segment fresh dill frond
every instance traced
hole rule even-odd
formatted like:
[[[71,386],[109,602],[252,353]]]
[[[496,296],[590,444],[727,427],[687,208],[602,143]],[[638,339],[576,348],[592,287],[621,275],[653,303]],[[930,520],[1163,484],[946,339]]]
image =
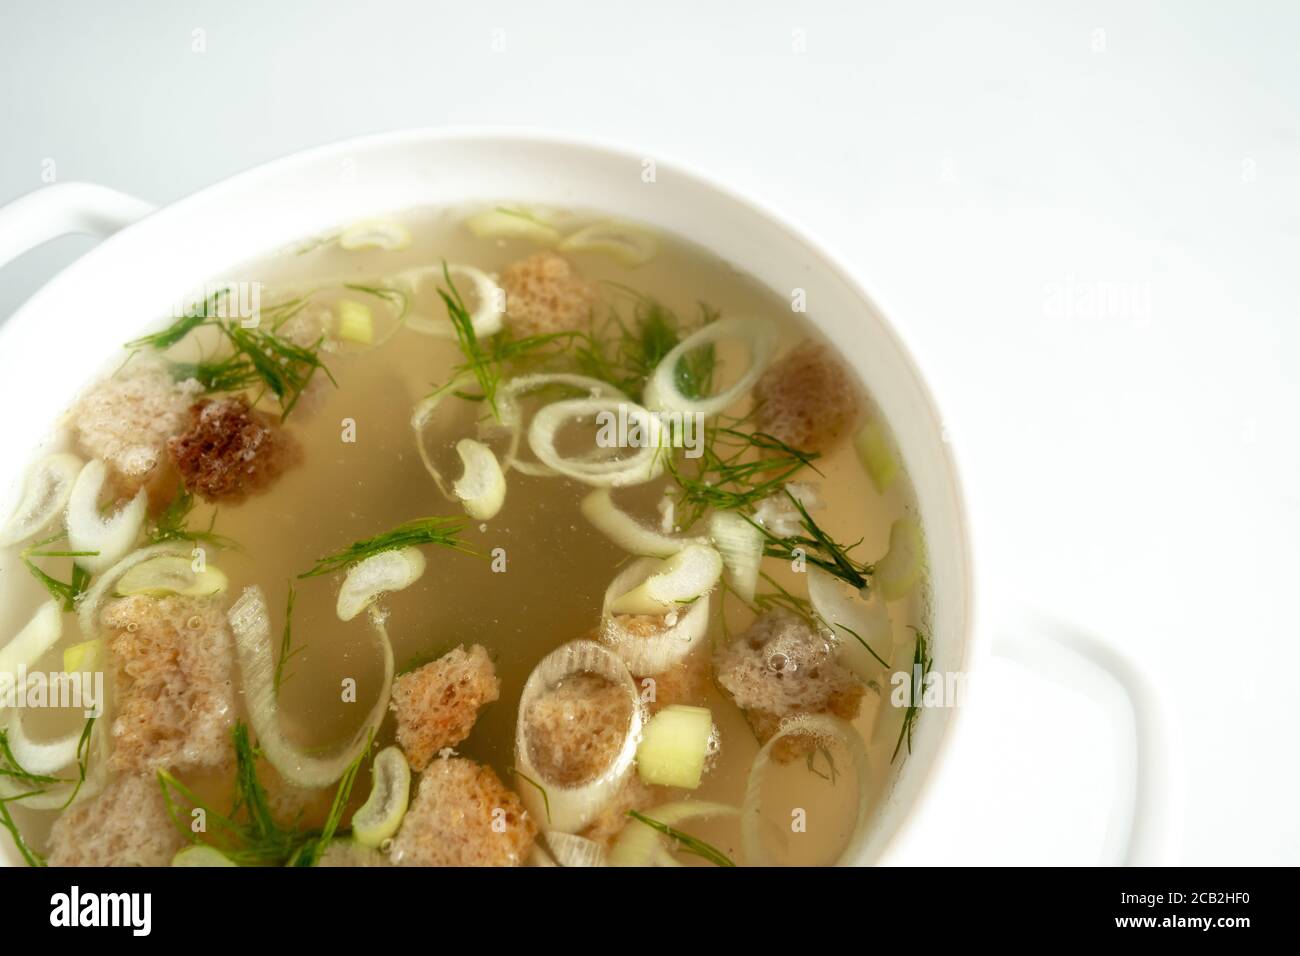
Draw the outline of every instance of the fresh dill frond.
[[[10,801],[16,802],[45,793],[53,786],[72,784],[72,789],[62,807],[66,809],[75,799],[86,779],[90,757],[90,740],[97,718],[92,716],[87,719],[79,738],[76,753],[78,775],[75,780],[67,778],[29,772],[18,762],[9,744],[7,731],[0,731],[0,775],[26,788],[0,800],[0,804]],[[14,832],[15,841],[22,851],[21,837]],[[34,863],[28,858],[29,865],[44,865]]]
[[[206,324],[208,320],[218,316],[222,299],[230,292],[228,288],[218,290],[201,304],[189,309],[181,316],[177,318],[166,328],[158,332],[152,333],[127,342],[125,347],[129,349],[151,348],[158,351],[163,351],[180,342],[195,329]]]
[[[189,516],[197,503],[195,497],[181,483],[176,494],[158,517],[147,533],[149,540],[154,544],[178,540],[208,544],[218,549],[241,550],[240,545],[232,539],[214,532],[217,513],[213,512],[206,530],[192,530],[187,527]]]
[[[337,830],[362,761],[370,749],[368,745],[348,767],[338,784],[330,813],[323,827],[307,829],[283,826],[275,820],[265,787],[257,774],[257,761],[261,755],[250,739],[247,726],[238,721],[232,732],[236,757],[235,786],[231,812],[224,814],[209,807],[187,786],[165,769],[157,774],[169,817],[187,843],[200,844],[178,805],[182,800],[205,815],[214,847],[240,866],[277,865],[314,866]]]
[[[627,815],[678,842],[680,851],[698,856],[721,867],[734,867],[735,863],[722,852],[704,841],[685,833],[635,810],[629,810]]]
[[[303,651],[304,647],[293,648],[291,625],[296,596],[296,590],[291,580],[289,583],[285,617],[281,640],[279,656],[275,667],[273,683],[274,690],[277,698],[281,687],[292,675],[286,674],[285,669],[289,660]]]
[[[40,582],[54,599],[62,602],[63,609],[68,612],[74,609],[76,599],[88,588],[91,578],[90,572],[74,561],[69,582],[61,581],[43,570],[33,559],[43,557],[90,557],[98,555],[99,551],[44,550],[46,546],[65,538],[67,533],[61,533],[35,543],[20,552],[20,559],[29,572]]]
[[[808,771],[827,781],[833,786],[837,784],[839,774],[832,753],[824,744],[820,744],[816,749],[808,752],[806,756],[806,763]],[[828,764],[828,773],[823,773],[816,768],[816,758],[820,754]]]
[[[0,826],[8,831],[17,850],[29,867],[43,867],[47,865],[45,858],[28,844],[12,816],[7,805],[10,799],[19,799],[17,798],[0,798]]]
[[[913,728],[920,713],[925,680],[933,664],[927,636],[919,629],[913,628],[916,635],[916,643],[912,663],[912,669],[908,676],[911,684],[911,693],[908,707],[906,709],[898,740],[891,756],[891,763],[896,759],[905,740],[909,754],[911,753]]]
[[[551,825],[551,813],[548,794],[545,787],[527,775],[523,773],[516,768],[512,768],[512,773],[520,778],[538,790],[542,795],[547,818],[547,824]]]
[[[774,589],[773,591],[756,593],[753,599],[753,605],[759,612],[783,609],[810,623],[817,623],[819,619],[813,610],[809,599],[795,595],[764,571],[760,571],[761,578]]]
[[[768,434],[758,431],[746,431],[739,427],[745,419],[734,419],[728,424],[707,425],[701,452],[697,459],[669,458],[666,467],[678,487],[677,499],[682,527],[689,528],[709,511],[741,511],[756,507],[760,501],[778,492],[785,484],[806,467],[817,470],[813,463],[820,457],[819,453],[800,450]]]
[[[457,536],[464,529],[466,521],[462,518],[433,516],[410,520],[385,533],[353,543],[341,551],[319,559],[311,569],[297,576],[303,578],[318,576],[340,570],[376,554],[409,546],[437,544],[468,553],[472,553]]]
[[[858,589],[866,587],[870,576],[874,570],[873,566],[856,561],[849,553],[861,541],[846,545],[837,542],[817,524],[797,497],[786,488],[784,492],[800,515],[800,523],[805,533],[786,536],[779,535],[747,515],[743,515],[750,524],[761,532],[766,540],[764,555],[792,561],[801,558]]]
[[[32,787],[48,784],[56,784],[62,781],[53,776],[30,773],[21,766],[12,751],[9,743],[7,730],[0,730],[0,775]]]

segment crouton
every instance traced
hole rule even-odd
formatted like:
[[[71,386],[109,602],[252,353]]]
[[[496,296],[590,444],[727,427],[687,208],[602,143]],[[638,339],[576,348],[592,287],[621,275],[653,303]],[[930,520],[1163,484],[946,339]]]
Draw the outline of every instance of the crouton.
[[[693,652],[671,667],[652,677],[636,677],[635,682],[642,691],[642,698],[646,699],[647,682],[653,680],[654,697],[646,701],[652,714],[665,707],[676,704],[701,705],[707,696],[711,684],[710,663],[707,653]]]
[[[464,758],[448,757],[435,760],[420,777],[419,787],[393,843],[390,856],[394,864],[404,866],[519,866],[527,859],[537,834],[537,825],[525,811],[517,794],[507,788],[490,768]]]
[[[73,805],[54,822],[50,837],[50,850],[47,861],[50,866],[167,866],[185,843],[169,816],[159,783],[153,775],[123,775],[115,778],[96,796]]]
[[[216,600],[177,596],[155,597],[135,595],[109,602],[101,612],[101,625],[113,632],[107,642],[115,675],[116,699],[112,732],[114,744],[109,760],[111,769],[131,773],[227,765],[233,754],[230,731],[236,713],[232,675],[232,641],[223,609]]]
[[[349,838],[339,838],[331,841],[316,863],[318,867],[334,868],[345,867],[383,867],[392,865],[388,857],[377,849],[363,846]]]
[[[546,781],[563,786],[575,786],[596,778],[610,765],[622,747],[632,715],[632,704],[625,689],[604,677],[591,673],[580,673],[561,681],[536,697],[527,711],[526,736],[529,756],[533,764]]]
[[[167,442],[167,451],[188,489],[209,502],[236,503],[268,489],[282,472],[300,460],[301,452],[296,442],[273,417],[252,409],[243,395],[199,401],[190,407],[188,428]]]
[[[174,491],[174,476],[170,475],[167,456],[167,441],[187,428],[188,410],[203,387],[195,380],[176,382],[167,366],[160,360],[137,359],[114,375],[96,384],[81,396],[68,415],[78,449],[85,457],[102,459],[109,468],[114,489],[121,497],[132,497],[142,487],[147,488],[152,498]]]
[[[427,767],[431,759],[442,749],[455,746],[468,737],[481,707],[498,699],[501,688],[492,663],[482,645],[474,645],[467,651],[461,645],[436,660],[397,678],[393,684],[390,707],[397,715],[397,740],[412,768],[418,771]]]
[[[758,429],[797,449],[808,451],[824,451],[850,430],[858,413],[858,390],[847,368],[822,344],[810,341],[797,346],[767,369],[754,386],[754,398],[759,405],[756,424]]]
[[[506,315],[512,330],[519,336],[525,336],[579,330],[587,327],[597,300],[596,285],[580,276],[567,260],[554,252],[542,251],[512,264],[502,271],[501,285],[506,294]]]
[[[643,811],[663,801],[666,788],[652,786],[643,782],[638,773],[630,773],[614,798],[580,834],[590,840],[609,846],[629,822],[628,811],[632,810]]]
[[[849,721],[856,718],[865,688],[855,676],[835,660],[835,650],[830,640],[805,620],[780,609],[760,615],[748,630],[715,652],[714,667],[718,682],[743,712],[761,744],[774,737],[783,719],[798,714],[830,714]],[[800,734],[784,738],[774,747],[773,757],[785,763],[815,748],[815,741]]]

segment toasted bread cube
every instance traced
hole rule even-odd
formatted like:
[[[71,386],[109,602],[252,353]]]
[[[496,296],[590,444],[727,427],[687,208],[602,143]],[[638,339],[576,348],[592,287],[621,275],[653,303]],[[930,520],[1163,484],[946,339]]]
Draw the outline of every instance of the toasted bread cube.
[[[74,804],[55,821],[51,831],[48,861],[49,866],[167,866],[185,843],[168,814],[159,782],[153,774],[129,774],[116,777],[96,796]]]
[[[464,758],[450,757],[436,759],[420,777],[419,787],[392,845],[391,861],[401,866],[519,866],[529,857],[538,827],[524,809],[518,795],[506,787],[492,769]]]
[[[109,602],[101,612],[101,624],[112,632],[107,641],[116,685],[115,714],[112,727],[113,747],[109,760],[111,770],[132,773],[224,766],[233,758],[230,730],[235,716],[233,677],[233,645],[222,604],[217,600],[172,595],[159,598],[138,594]]]
[[[190,407],[187,428],[167,442],[167,452],[188,489],[208,502],[238,503],[250,496],[267,491],[283,472],[300,461],[301,451],[297,443],[272,416],[251,408],[244,395],[198,401]]]
[[[858,390],[848,370],[829,348],[817,342],[808,341],[797,346],[767,369],[755,385],[754,397],[758,405],[757,428],[791,446],[804,451],[823,451],[831,446],[849,431],[858,415]]]
[[[506,294],[506,311],[508,323],[517,336],[526,336],[580,330],[588,327],[598,298],[596,285],[579,275],[567,260],[554,252],[542,251],[514,263],[502,270],[501,285]]]
[[[461,645],[438,659],[395,679],[389,706],[397,715],[397,740],[413,770],[422,771],[439,751],[458,744],[468,737],[482,707],[499,699],[500,686],[493,664],[482,646],[473,644],[467,652]]]

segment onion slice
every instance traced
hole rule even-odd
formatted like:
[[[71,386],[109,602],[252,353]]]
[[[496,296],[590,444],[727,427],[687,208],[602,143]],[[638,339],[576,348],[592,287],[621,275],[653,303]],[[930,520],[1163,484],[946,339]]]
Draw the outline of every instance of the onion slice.
[[[183,848],[175,854],[170,865],[174,867],[202,867],[206,868],[223,867],[234,867],[238,865],[214,847],[202,844],[197,844]]]
[[[887,601],[899,600],[911,592],[921,575],[925,560],[924,541],[920,526],[915,519],[905,516],[893,522],[891,527],[888,553],[876,563],[873,580]]]
[[[469,318],[476,337],[485,338],[500,332],[503,327],[505,308],[505,294],[498,284],[484,272],[468,265],[454,264],[446,267],[454,283],[457,279],[468,279],[477,301]],[[427,266],[404,271],[395,277],[395,283],[408,297],[414,303],[421,285],[429,281],[440,282],[444,279],[442,267]],[[431,336],[455,340],[457,336],[456,330],[450,319],[444,316],[436,318],[416,313],[407,315],[406,325],[413,330]],[[458,284],[457,290],[464,297],[465,289]]]
[[[663,561],[639,584],[608,602],[609,613],[664,614],[698,600],[716,585],[722,573],[723,565],[721,557],[715,549],[706,545],[690,545]]]
[[[679,866],[663,842],[663,834],[639,820],[633,819],[625,826],[608,855],[608,866],[620,867]],[[645,812],[646,816],[667,826],[673,826],[691,819],[737,815],[740,811],[731,805],[699,800],[690,800],[661,805]]]
[[[542,659],[530,675],[521,694],[517,720],[515,754],[517,772],[528,780],[520,788],[520,795],[528,812],[547,829],[573,833],[583,829],[615,798],[633,767],[643,719],[638,690],[625,664],[614,652],[594,641],[577,639],[561,646]],[[549,780],[533,764],[528,745],[528,715],[534,701],[560,681],[582,673],[593,673],[618,685],[626,693],[631,709],[627,728],[620,748],[603,772],[590,781],[571,787]]]
[[[377,753],[372,765],[372,789],[366,801],[354,814],[351,820],[352,837],[362,846],[376,848],[396,833],[408,808],[411,773],[408,763],[399,747],[391,745]]]
[[[585,496],[580,505],[581,512],[594,526],[616,544],[635,555],[663,558],[671,556],[689,545],[707,543],[702,537],[680,538],[662,534],[647,527],[615,506],[609,488],[600,488]]]
[[[666,451],[663,445],[664,431],[659,419],[642,407],[631,402],[609,398],[559,400],[545,406],[534,415],[528,434],[530,447],[539,461],[555,472],[590,485],[619,487],[644,483],[658,477],[663,471]],[[636,423],[642,431],[643,440],[638,442],[634,453],[626,458],[601,458],[590,455],[568,459],[561,455],[556,445],[557,434],[565,424],[571,421],[597,417],[603,413],[618,416],[620,412]]]
[[[663,566],[663,562],[653,558],[643,558],[633,562],[614,579],[606,590],[602,615],[601,639],[622,657],[631,673],[638,676],[655,676],[668,670],[680,662],[696,648],[707,632],[710,612],[710,594],[704,594],[683,611],[673,610],[663,617],[663,629],[649,635],[630,629],[610,608],[617,598],[636,588]]]
[[[8,691],[16,685],[18,671],[33,668],[40,657],[58,642],[63,633],[61,609],[58,601],[53,599],[42,604],[29,621],[7,644],[0,648],[0,701],[8,696]]]
[[[866,600],[852,587],[818,567],[808,566],[808,597],[813,609],[824,624],[831,629],[837,642],[839,660],[865,682],[872,679],[892,664],[893,646],[893,629],[883,597],[877,588]]]
[[[376,601],[382,593],[402,590],[419,580],[426,568],[426,560],[418,547],[410,546],[402,548],[384,551],[369,557],[352,566],[347,572],[337,599],[336,610],[339,620],[350,621]]]
[[[226,575],[213,565],[204,565],[203,570],[196,572],[190,557],[177,553],[163,553],[134,565],[121,575],[114,589],[114,597],[141,594],[157,597],[173,594],[191,597],[207,597],[223,592],[229,584]]]
[[[495,207],[468,217],[465,222],[470,231],[478,238],[495,239],[525,239],[547,247],[555,245],[561,239],[558,231],[527,212]]]
[[[630,267],[640,266],[654,258],[658,250],[658,242],[652,234],[638,227],[614,221],[608,221],[593,224],[577,231],[563,240],[558,249],[564,252],[594,252],[608,255],[623,265]]]
[[[819,741],[833,741],[843,746],[849,754],[857,784],[857,813],[851,838],[845,842],[845,846],[854,846],[865,825],[867,808],[865,799],[868,791],[868,768],[866,755],[861,738],[851,725],[838,718],[820,714],[793,716],[784,721],[776,732],[758,752],[750,769],[741,815],[741,840],[747,866],[770,866],[775,864],[767,850],[762,835],[764,827],[762,795],[763,776],[773,762],[772,753],[778,741],[791,736],[810,736]]]
[[[378,249],[391,251],[407,248],[411,243],[412,238],[408,229],[398,223],[388,220],[364,220],[349,227],[339,236],[339,247],[349,251],[371,249]]]
[[[765,539],[763,533],[742,516],[730,511],[713,512],[709,519],[709,532],[711,541],[719,553],[725,566],[728,583],[746,603],[752,602],[756,591],[764,549]]]
[[[454,493],[462,502],[466,512],[470,517],[483,521],[493,518],[501,510],[506,493],[506,483],[503,471],[493,451],[485,444],[474,439],[464,438],[457,442],[456,450],[464,465],[463,475],[453,485]]]
[[[18,765],[30,774],[39,775],[51,775],[76,762],[83,732],[79,729],[64,736],[47,741],[37,741],[28,736],[22,722],[22,709],[14,711],[9,721],[7,731],[7,741],[14,759]]]
[[[109,752],[107,728],[108,721],[101,719],[93,726],[88,746],[86,779],[78,784],[78,780],[67,779],[55,784],[38,784],[34,789],[8,776],[0,775],[0,799],[11,801],[29,810],[61,810],[73,803],[77,803],[95,796],[101,791],[107,780],[107,764]]]
[[[751,389],[771,360],[776,348],[777,334],[775,324],[761,319],[728,318],[718,320],[703,326],[672,349],[653,371],[644,392],[644,400],[647,408],[711,416],[721,413]],[[749,365],[744,374],[730,386],[718,394],[702,398],[690,398],[682,393],[678,381],[677,368],[682,359],[692,351],[728,338],[738,338],[744,342],[748,350]]]
[[[100,638],[99,614],[104,604],[115,597],[119,582],[132,568],[163,555],[172,555],[187,561],[188,550],[176,543],[170,542],[139,549],[129,554],[95,580],[94,584],[78,599],[77,610],[79,624],[82,634],[88,639]]]
[[[108,475],[104,462],[96,459],[89,462],[82,468],[73,485],[67,507],[67,529],[71,550],[94,552],[98,554],[75,558],[76,563],[91,573],[98,573],[112,566],[131,550],[143,526],[147,510],[147,492],[141,488],[132,500],[107,519],[100,517],[99,499]]]
[[[576,867],[581,868],[606,866],[606,851],[603,845],[595,841],[576,835],[557,830],[546,831],[544,838],[552,861],[562,867]]]
[[[323,757],[289,742],[279,726],[279,711],[274,680],[275,668],[268,606],[260,586],[249,586],[229,610],[228,617],[235,638],[246,708],[260,748],[268,760],[289,783],[309,789],[320,789],[335,783],[368,746],[387,712],[394,668],[392,647],[382,618],[372,612],[371,619],[375,644],[382,657],[383,675],[379,692],[366,719],[347,743]]]
[[[507,470],[512,468],[524,474],[537,477],[555,476],[557,472],[545,465],[535,461],[526,461],[519,458],[518,453],[523,427],[520,399],[527,394],[546,388],[558,387],[580,391],[587,398],[606,398],[631,401],[622,391],[604,381],[587,376],[569,373],[538,373],[516,377],[504,382],[498,392],[498,409],[501,423],[510,430],[511,438],[505,465]]]
[[[76,479],[84,464],[80,459],[70,453],[58,453],[43,457],[30,466],[25,476],[20,499],[11,516],[0,531],[0,547],[7,547],[27,540],[49,525],[67,505]]]

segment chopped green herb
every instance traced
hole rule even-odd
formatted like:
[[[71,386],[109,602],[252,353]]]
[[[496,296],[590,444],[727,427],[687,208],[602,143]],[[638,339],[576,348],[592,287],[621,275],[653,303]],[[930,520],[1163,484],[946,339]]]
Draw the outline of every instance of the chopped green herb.
[[[916,634],[916,644],[909,679],[912,683],[909,705],[906,709],[899,737],[891,757],[891,763],[896,759],[905,739],[909,755],[911,753],[912,735],[915,723],[920,713],[925,679],[933,664],[926,635],[918,629],[913,628]]]
[[[465,526],[465,521],[460,518],[435,516],[415,519],[407,522],[388,532],[352,544],[338,553],[320,558],[310,570],[299,575],[299,579],[317,576],[340,570],[376,554],[409,546],[429,544],[437,544],[468,553],[472,553],[457,536]]]
[[[734,862],[724,854],[709,844],[701,840],[654,819],[636,810],[629,810],[627,815],[678,842],[681,851],[698,856],[721,867],[735,867]]]
[[[32,559],[40,557],[89,557],[98,555],[99,551],[44,550],[45,546],[65,538],[67,533],[60,533],[54,536],[35,543],[20,552],[20,558],[27,569],[46,589],[53,598],[62,602],[63,609],[69,612],[74,609],[76,599],[87,589],[91,578],[90,572],[74,562],[69,581],[65,582],[55,578],[37,565]]]
[[[282,634],[279,657],[275,667],[273,685],[277,698],[281,687],[292,675],[286,674],[285,669],[288,661],[305,649],[304,647],[292,648],[291,623],[296,596],[294,585],[291,581],[289,584],[284,625]]]
[[[547,818],[548,826],[551,822],[551,814],[547,790],[539,783],[517,769],[512,768],[512,772],[523,780],[537,789],[542,795]]]
[[[784,493],[798,511],[805,534],[781,536],[746,515],[747,520],[764,535],[767,542],[764,551],[765,556],[794,560],[800,557],[858,589],[866,587],[874,567],[856,561],[849,553],[861,541],[846,545],[838,543],[817,525],[801,502],[786,488]]]
[[[219,549],[240,550],[240,546],[233,539],[213,532],[217,514],[213,512],[206,530],[196,531],[187,528],[188,517],[196,505],[195,497],[181,484],[172,500],[159,516],[147,536],[152,543],[182,540],[208,544]]]

